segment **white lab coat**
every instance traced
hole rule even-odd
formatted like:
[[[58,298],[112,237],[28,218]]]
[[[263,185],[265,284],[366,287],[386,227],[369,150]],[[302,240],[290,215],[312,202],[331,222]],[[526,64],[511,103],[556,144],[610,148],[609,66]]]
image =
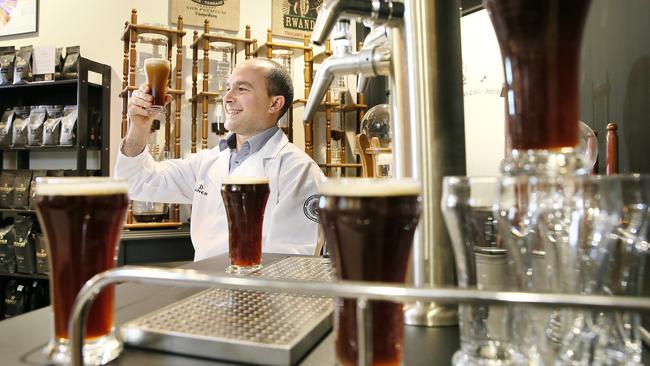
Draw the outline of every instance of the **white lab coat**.
[[[302,254],[314,255],[318,232],[318,226],[314,212],[317,200],[318,184],[324,175],[317,164],[302,151],[289,142],[285,134],[279,129],[260,150],[250,156],[229,175],[230,148],[220,151],[218,147],[203,150],[185,159],[177,159],[156,163],[147,150],[135,157],[127,157],[119,151],[115,168],[115,176],[128,179],[130,198],[135,200],[192,204],[191,225],[191,236],[195,251],[195,261],[212,256],[228,252],[228,230],[227,219],[220,191],[222,176],[265,176],[269,178],[270,192],[265,211],[263,230],[263,252]]]

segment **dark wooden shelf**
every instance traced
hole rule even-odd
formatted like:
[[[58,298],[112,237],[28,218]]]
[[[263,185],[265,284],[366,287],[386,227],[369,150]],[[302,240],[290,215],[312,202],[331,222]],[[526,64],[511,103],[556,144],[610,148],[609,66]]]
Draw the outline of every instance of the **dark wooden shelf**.
[[[8,85],[0,86],[0,92],[7,90],[25,89],[36,88],[58,88],[72,86],[76,89],[78,83],[78,79],[67,79],[65,80],[44,81],[36,82],[31,82],[24,84],[12,85]],[[87,84],[91,87],[100,88],[103,86],[95,83],[88,82]]]
[[[76,151],[78,147],[77,148],[77,144],[72,146],[39,146],[13,147],[4,147],[0,148],[0,151],[9,152],[22,152],[26,151],[33,152],[41,152],[64,151]],[[102,148],[98,146],[88,146],[84,148],[89,151],[96,151]]]
[[[49,280],[49,276],[47,274],[33,273],[35,274],[15,273],[0,272],[0,276],[6,277],[19,278],[28,279]]]
[[[23,213],[34,214],[35,212],[35,210],[31,209],[22,209],[4,208],[0,208],[0,212],[17,213]]]

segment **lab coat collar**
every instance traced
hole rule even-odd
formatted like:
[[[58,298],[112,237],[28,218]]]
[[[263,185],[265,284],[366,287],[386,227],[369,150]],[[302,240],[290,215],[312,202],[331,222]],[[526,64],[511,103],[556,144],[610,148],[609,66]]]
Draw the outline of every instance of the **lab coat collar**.
[[[284,147],[289,143],[288,139],[282,130],[278,129],[275,133],[260,150],[246,159],[242,165],[234,169],[232,173],[237,174],[245,171],[249,171],[248,166],[257,162],[257,164],[262,163],[261,168],[263,169],[268,160],[276,158]],[[208,176],[217,187],[221,186],[222,177],[229,175],[229,165],[231,150],[226,149],[217,153],[218,147],[213,150],[216,152],[216,160],[213,165],[209,170]],[[258,175],[263,175],[263,170],[256,173]]]

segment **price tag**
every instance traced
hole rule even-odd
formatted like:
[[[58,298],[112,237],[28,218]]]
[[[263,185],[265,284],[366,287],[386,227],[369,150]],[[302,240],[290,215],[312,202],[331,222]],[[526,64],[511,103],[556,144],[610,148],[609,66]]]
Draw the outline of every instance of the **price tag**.
[[[56,51],[55,47],[51,46],[40,46],[34,48],[33,55],[33,75],[42,74],[51,74],[55,72],[55,63]]]

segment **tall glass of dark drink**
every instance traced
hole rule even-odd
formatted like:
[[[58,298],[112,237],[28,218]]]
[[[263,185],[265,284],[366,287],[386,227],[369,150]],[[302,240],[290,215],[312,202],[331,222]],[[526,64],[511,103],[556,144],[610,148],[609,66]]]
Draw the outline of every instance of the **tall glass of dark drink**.
[[[262,268],[262,234],[265,208],[269,194],[268,177],[236,177],[232,176],[223,178],[221,193],[227,215],[229,234],[229,248],[230,264],[226,272],[237,274],[245,274],[253,272]]]
[[[420,183],[414,180],[380,180],[353,178],[328,180],[321,185],[321,196],[319,204],[319,217],[328,243],[332,249],[338,279],[347,280],[404,283],[413,237],[421,212]],[[402,304],[385,301],[368,301],[372,327],[372,365],[392,366],[401,364],[403,329],[403,319]],[[335,315],[336,341],[336,357],[339,365],[352,366],[357,364],[358,346],[356,315],[356,299],[337,299]]]
[[[75,297],[86,281],[96,274],[114,268],[120,235],[128,203],[127,183],[109,178],[89,177],[41,178],[36,179],[35,194],[37,214],[47,238],[50,275],[50,289],[54,315],[54,333],[46,349],[50,362],[57,364],[68,364],[70,356],[68,325]],[[96,299],[90,311],[86,327],[86,336],[84,348],[84,361],[88,364],[104,364],[118,356],[122,348],[121,342],[113,334],[113,310],[114,292],[113,288],[106,288]]]
[[[569,153],[578,144],[579,130],[579,73],[580,51],[583,29],[591,0],[543,0],[531,1],[509,0],[483,0],[492,20],[501,50],[507,88],[508,137],[513,150],[513,159],[536,160],[537,164],[527,164],[516,161],[505,167],[506,172],[525,165],[527,170],[539,165],[540,158],[530,157],[537,151],[544,154]]]
[[[169,77],[171,69],[170,61],[160,58],[150,58],[145,60],[145,70],[147,81],[151,89],[151,93],[153,97],[152,110],[160,112],[163,112],[165,108],[165,95],[167,94]]]

